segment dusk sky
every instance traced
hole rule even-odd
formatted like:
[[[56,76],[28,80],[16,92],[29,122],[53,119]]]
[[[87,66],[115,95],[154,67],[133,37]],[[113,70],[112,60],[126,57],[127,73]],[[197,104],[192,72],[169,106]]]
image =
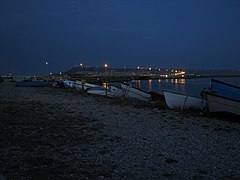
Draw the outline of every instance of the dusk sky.
[[[13,72],[20,75],[42,75],[46,73],[45,59],[49,62],[49,72],[55,72],[65,71],[74,66],[82,63],[88,66],[101,66],[106,62],[111,67],[135,67],[139,66],[154,67],[190,68],[199,69],[227,69],[240,70],[240,0],[0,0],[0,75]]]

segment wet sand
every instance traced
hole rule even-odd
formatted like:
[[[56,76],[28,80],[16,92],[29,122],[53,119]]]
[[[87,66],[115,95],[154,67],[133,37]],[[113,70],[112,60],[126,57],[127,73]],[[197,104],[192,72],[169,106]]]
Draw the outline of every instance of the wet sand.
[[[0,84],[0,174],[7,179],[170,179],[240,179],[240,123],[232,121],[230,117],[221,118],[217,117],[205,117],[197,113],[184,113],[160,108],[155,105],[130,101],[83,94],[78,92],[59,88],[23,88]]]

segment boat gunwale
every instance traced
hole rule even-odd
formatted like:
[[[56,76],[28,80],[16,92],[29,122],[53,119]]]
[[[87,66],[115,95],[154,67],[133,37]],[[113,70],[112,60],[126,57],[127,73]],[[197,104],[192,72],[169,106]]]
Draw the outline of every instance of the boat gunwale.
[[[238,102],[240,102],[240,100],[236,100],[228,97],[222,96],[213,92],[208,91],[204,91],[205,94],[207,94],[218,97],[222,98],[233,101]]]
[[[187,96],[190,97],[202,99],[202,97],[200,96],[195,95],[187,94],[183,92],[171,90],[166,89],[162,89],[163,93],[165,92],[163,91],[167,92],[179,95]]]
[[[150,94],[149,92],[136,87],[135,87],[123,82],[120,83],[123,84],[132,88],[136,89],[145,93]],[[122,89],[124,89],[123,87]]]
[[[210,83],[211,81],[210,86],[210,90],[212,87],[212,82],[216,82],[220,84],[221,84],[232,87],[238,89],[240,89],[240,87],[235,85],[224,82],[216,79],[211,79]]]

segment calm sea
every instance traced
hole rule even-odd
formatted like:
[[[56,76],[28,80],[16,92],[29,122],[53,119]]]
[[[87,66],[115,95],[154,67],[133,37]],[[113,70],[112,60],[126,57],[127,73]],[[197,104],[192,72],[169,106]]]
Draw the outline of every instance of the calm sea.
[[[200,96],[201,91],[202,93],[203,88],[207,88],[209,84],[210,80],[210,78],[199,78],[195,79],[169,79],[149,80],[136,80],[131,82],[131,85],[144,90],[149,91],[161,92],[162,89],[166,89],[184,92],[189,94],[194,95]],[[219,78],[213,78],[219,80],[235,85],[240,86],[240,77],[223,77]]]

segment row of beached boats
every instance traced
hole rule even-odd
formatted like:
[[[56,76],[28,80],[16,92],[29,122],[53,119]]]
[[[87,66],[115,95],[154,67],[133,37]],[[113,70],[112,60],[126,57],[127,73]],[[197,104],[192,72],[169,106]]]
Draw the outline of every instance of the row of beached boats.
[[[152,100],[161,102],[162,106],[164,103],[168,108],[176,110],[183,110],[187,109],[203,111],[207,113],[218,112],[226,112],[235,114],[240,116],[240,87],[229,84],[215,79],[211,79],[208,88],[203,89],[201,95],[197,96],[193,96],[188,93],[185,93],[168,90],[162,90],[162,92],[154,92],[152,91],[148,92],[130,85],[126,83],[120,83],[120,86],[109,85],[105,87],[98,85],[84,82],[84,81],[58,80],[53,80],[47,83],[53,86],[58,86],[75,89],[79,91],[85,92],[89,94],[95,94],[110,97],[124,97],[144,101],[148,101]],[[44,81],[32,81],[28,82],[17,83],[16,87],[17,86],[44,86],[48,84]]]
[[[136,88],[125,83],[121,83],[120,86],[120,87],[112,85],[107,85],[109,86],[105,87],[99,85],[87,83],[84,83],[80,81],[77,81],[63,80],[64,86],[67,88],[75,88],[76,90],[83,91],[89,94],[104,95],[104,96],[113,97],[127,97],[145,101],[147,101],[151,100],[151,96],[150,93],[140,89]]]

